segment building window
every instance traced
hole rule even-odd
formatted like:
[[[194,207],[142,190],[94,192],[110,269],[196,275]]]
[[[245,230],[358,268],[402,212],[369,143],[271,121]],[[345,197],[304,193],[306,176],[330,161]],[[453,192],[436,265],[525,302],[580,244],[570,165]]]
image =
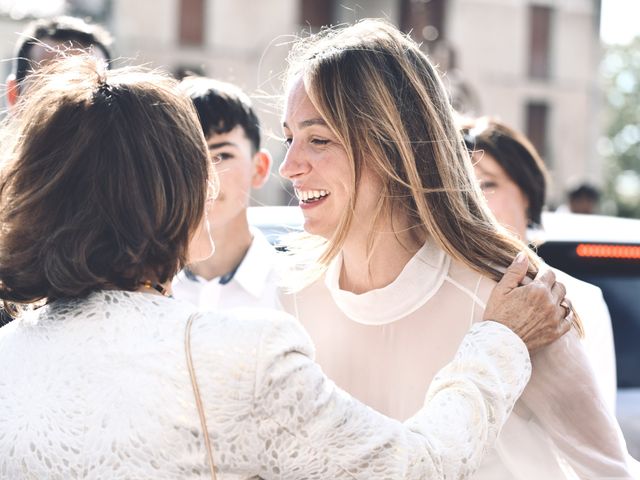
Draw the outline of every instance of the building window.
[[[316,30],[323,26],[331,25],[333,20],[334,0],[300,0],[300,16],[299,21],[300,25],[310,26],[312,29]]]
[[[552,9],[546,6],[532,5],[529,10],[529,27],[530,31],[529,46],[529,74],[530,78],[545,79],[549,78],[550,70],[551,25]]]
[[[426,42],[427,46],[433,44],[445,38],[445,6],[446,0],[401,0],[401,29],[406,32],[411,32],[411,36],[418,42]]]
[[[180,0],[179,31],[179,39],[180,45],[189,46],[202,46],[204,42],[205,2],[205,0]]]
[[[549,108],[547,104],[543,102],[529,102],[526,107],[526,132],[527,136],[547,164],[550,165],[550,154],[548,146],[548,124]]]

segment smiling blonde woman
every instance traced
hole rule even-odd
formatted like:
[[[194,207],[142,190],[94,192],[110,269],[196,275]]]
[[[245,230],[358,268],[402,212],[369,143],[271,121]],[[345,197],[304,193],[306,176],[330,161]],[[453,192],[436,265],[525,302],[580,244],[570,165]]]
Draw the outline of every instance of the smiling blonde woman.
[[[324,269],[323,276],[292,295],[282,295],[283,306],[300,319],[316,344],[318,363],[338,385],[363,402],[392,417],[405,421],[420,404],[436,372],[451,360],[470,326],[481,320],[496,280],[524,245],[495,222],[474,179],[471,163],[440,78],[420,47],[388,23],[368,19],[350,27],[326,30],[299,42],[291,53],[283,127],[289,149],[279,171],[292,182],[304,216],[305,231],[326,239],[316,263]],[[631,478],[625,445],[617,423],[606,410],[579,340],[583,328],[576,315],[571,332],[552,345],[533,354],[533,378],[475,478],[491,480],[526,480],[582,478]],[[541,261],[530,251],[531,278],[537,273]]]

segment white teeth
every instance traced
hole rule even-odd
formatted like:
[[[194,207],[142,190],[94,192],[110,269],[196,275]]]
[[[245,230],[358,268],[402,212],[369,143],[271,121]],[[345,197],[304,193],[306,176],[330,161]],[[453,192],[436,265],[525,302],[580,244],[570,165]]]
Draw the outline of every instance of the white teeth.
[[[298,198],[304,202],[311,200],[317,200],[328,195],[330,193],[325,190],[309,190],[303,191],[295,189],[295,193]]]

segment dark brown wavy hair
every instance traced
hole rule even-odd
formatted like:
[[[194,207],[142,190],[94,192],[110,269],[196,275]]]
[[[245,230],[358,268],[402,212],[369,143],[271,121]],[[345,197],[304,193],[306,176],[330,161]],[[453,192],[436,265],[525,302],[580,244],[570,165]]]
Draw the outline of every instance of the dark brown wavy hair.
[[[190,99],[180,93],[174,80],[160,74],[131,68],[107,71],[103,63],[87,56],[72,56],[43,68],[17,113],[5,124],[0,175],[0,298],[6,301],[26,303],[65,297],[77,297],[102,288],[135,290],[147,279],[165,283],[186,263],[189,241],[202,220],[208,188],[209,165],[206,144]]]
[[[476,119],[464,119],[461,123],[463,137],[470,154],[476,152],[485,153],[493,157],[500,166],[504,169],[508,176],[524,194],[528,200],[527,217],[529,226],[540,226],[543,208],[545,203],[546,189],[549,179],[549,174],[542,159],[533,145],[525,136],[498,120],[488,117],[483,117]]]

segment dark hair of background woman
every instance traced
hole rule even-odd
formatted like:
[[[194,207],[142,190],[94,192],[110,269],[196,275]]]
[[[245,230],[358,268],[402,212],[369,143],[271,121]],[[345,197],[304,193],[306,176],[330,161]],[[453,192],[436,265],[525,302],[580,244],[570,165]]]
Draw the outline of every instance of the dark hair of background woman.
[[[4,130],[3,152],[4,156],[0,177],[0,299],[24,304],[45,299],[81,296],[98,289],[111,288],[135,291],[144,281],[166,282],[185,264],[189,241],[202,219],[208,187],[208,152],[191,101],[179,93],[176,82],[166,76],[133,70],[109,73],[103,64],[89,57],[74,56],[46,67],[37,75],[57,77],[59,81],[35,82],[33,90]]]

